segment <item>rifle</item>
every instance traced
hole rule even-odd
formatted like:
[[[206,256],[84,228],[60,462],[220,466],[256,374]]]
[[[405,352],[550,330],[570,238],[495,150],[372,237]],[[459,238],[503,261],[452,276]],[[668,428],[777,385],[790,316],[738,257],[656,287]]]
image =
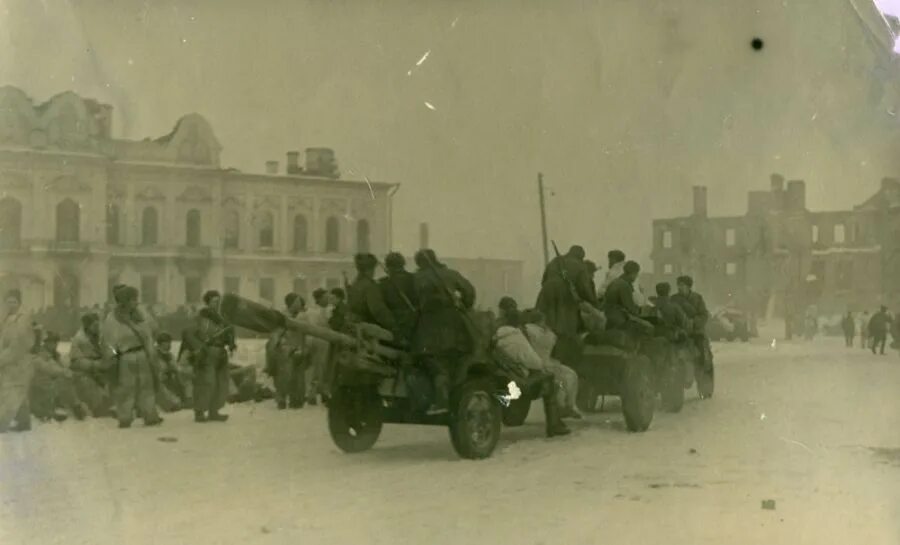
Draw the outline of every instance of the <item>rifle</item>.
[[[445,293],[450,299],[452,307],[462,315],[464,324],[468,334],[472,340],[475,350],[480,352],[479,343],[480,336],[478,332],[477,327],[472,318],[467,311],[456,304],[457,300],[453,292],[447,285],[444,280],[440,275],[436,266],[428,255],[424,254],[425,260],[429,268],[435,276],[439,285]],[[521,371],[499,358],[491,358],[497,365],[512,376],[521,377]]]
[[[582,302],[582,298],[578,294],[576,287],[573,281],[569,278],[568,273],[562,265],[561,258],[562,257],[555,242],[556,241],[551,241],[557,261],[556,259],[558,271],[561,277],[566,283],[570,293],[575,301],[578,303]]]

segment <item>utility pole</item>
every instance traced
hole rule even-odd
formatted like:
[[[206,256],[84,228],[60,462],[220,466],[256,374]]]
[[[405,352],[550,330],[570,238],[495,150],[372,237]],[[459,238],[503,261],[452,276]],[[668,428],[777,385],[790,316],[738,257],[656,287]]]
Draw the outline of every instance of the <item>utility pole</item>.
[[[545,268],[549,262],[548,237],[546,220],[545,195],[543,183],[543,174],[538,172],[538,181],[539,197],[541,221],[542,237],[542,245],[544,264]]]

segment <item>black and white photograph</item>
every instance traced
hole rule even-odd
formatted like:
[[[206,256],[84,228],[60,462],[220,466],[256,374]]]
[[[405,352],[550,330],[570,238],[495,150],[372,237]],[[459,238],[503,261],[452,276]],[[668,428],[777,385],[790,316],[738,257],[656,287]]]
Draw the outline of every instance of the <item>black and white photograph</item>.
[[[603,544],[900,545],[900,0],[329,0],[0,0],[0,543],[12,545],[599,545]]]

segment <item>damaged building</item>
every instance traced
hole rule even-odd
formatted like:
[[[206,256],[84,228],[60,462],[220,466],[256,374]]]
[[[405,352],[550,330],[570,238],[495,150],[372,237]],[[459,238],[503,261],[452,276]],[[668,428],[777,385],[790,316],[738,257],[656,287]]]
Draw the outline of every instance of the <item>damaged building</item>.
[[[708,212],[707,188],[700,186],[693,187],[693,210],[690,216],[653,220],[653,260],[655,278],[674,282],[677,275],[693,275],[697,287],[713,306],[733,305],[761,316],[780,316],[815,305],[823,313],[870,310],[882,304],[896,310],[900,304],[900,180],[885,178],[876,194],[851,210],[818,212],[808,210],[806,204],[806,183],[802,180],[787,181],[773,173],[769,190],[749,192],[747,211],[743,216],[709,217]]]

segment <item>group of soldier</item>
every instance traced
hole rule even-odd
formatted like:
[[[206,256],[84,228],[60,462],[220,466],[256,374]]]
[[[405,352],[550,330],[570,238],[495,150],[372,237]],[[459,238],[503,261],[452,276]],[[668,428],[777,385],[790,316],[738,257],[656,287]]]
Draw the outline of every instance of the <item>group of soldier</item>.
[[[69,414],[80,420],[89,417],[116,417],[120,428],[129,428],[136,417],[141,418],[147,427],[163,423],[160,410],[167,412],[193,407],[196,422],[225,422],[229,417],[220,412],[227,401],[258,397],[261,393],[255,379],[254,369],[229,364],[229,354],[236,348],[233,328],[217,312],[219,293],[211,290],[204,295],[204,306],[198,313],[192,325],[183,332],[179,355],[172,354],[172,335],[158,330],[152,320],[138,308],[138,289],[120,284],[113,289],[115,307],[103,318],[93,311],[82,315],[80,329],[72,339],[67,366],[57,350],[59,336],[34,324],[22,306],[22,296],[18,290],[10,290],[4,297],[5,314],[0,331],[0,432],[29,430],[32,416],[42,420],[65,420]]]
[[[58,336],[35,329],[23,309],[21,294],[14,290],[5,295],[6,314],[0,332],[0,431],[6,431],[14,421],[18,430],[29,429],[31,412],[40,418],[53,418],[55,408],[68,409],[75,417],[116,416],[120,428],[128,428],[137,416],[149,427],[163,423],[159,412],[192,406],[196,422],[225,422],[229,417],[221,412],[234,386],[251,388],[244,397],[261,398],[255,377],[243,375],[253,367],[242,369],[228,362],[236,347],[234,328],[219,313],[220,294],[212,290],[203,295],[204,306],[182,336],[178,357],[171,353],[172,337],[156,329],[138,308],[138,290],[122,284],[113,290],[115,306],[104,319],[92,312],[82,317],[82,328],[72,340],[69,367],[62,365],[57,350]],[[506,297],[498,304],[499,317],[490,334],[494,344],[527,339],[524,359],[534,361],[531,370],[549,377],[548,436],[568,433],[562,418],[580,418],[574,403],[579,379],[573,370],[587,334],[610,330],[634,332],[648,312],[654,313],[671,331],[694,337],[703,345],[702,330],[709,315],[701,296],[693,291],[690,277],[678,278],[678,293],[670,297],[671,287],[664,282],[656,286],[656,296],[647,300],[636,281],[641,268],[617,249],[608,253],[609,269],[598,289],[594,279],[600,268],[587,259],[581,246],[574,246],[564,255],[559,255],[546,266],[535,307],[521,312],[516,301]],[[434,382],[430,414],[447,412],[453,371],[460,359],[472,353],[478,341],[467,317],[476,303],[476,288],[461,274],[439,261],[434,251],[425,248],[414,255],[416,271],[408,272],[403,254],[389,253],[382,264],[372,253],[355,255],[356,278],[343,289],[314,291],[311,309],[300,294],[290,293],[284,299],[286,316],[341,331],[358,322],[375,324],[392,334],[394,344],[407,349]],[[273,377],[278,409],[299,408],[320,398],[326,402],[335,373],[326,340],[281,329],[273,333],[267,342],[265,372]],[[375,280],[380,265],[385,274]]]

